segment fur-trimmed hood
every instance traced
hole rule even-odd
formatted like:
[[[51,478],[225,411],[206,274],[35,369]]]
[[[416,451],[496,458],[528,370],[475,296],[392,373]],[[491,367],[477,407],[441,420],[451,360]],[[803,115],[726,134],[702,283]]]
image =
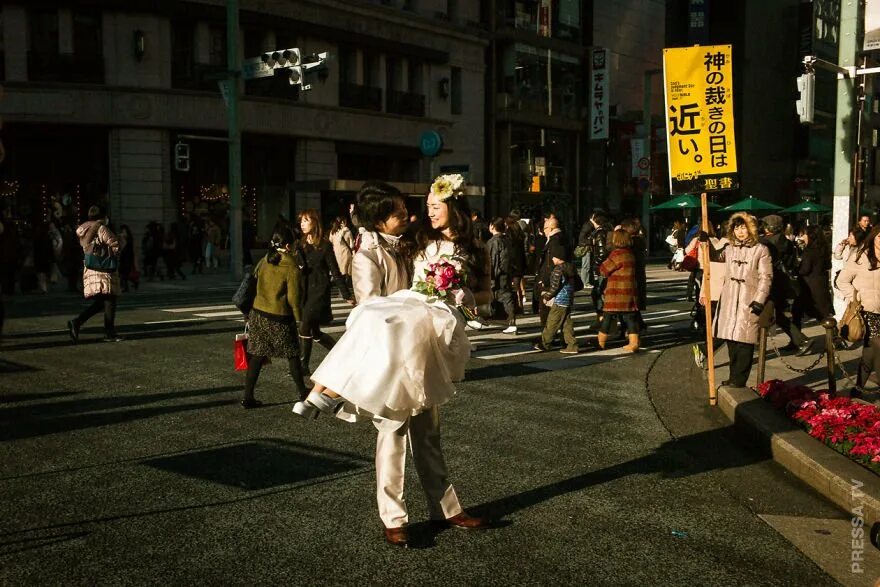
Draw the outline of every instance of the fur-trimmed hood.
[[[732,245],[753,246],[759,243],[759,237],[758,228],[756,219],[751,215],[745,212],[737,212],[732,215],[728,221],[728,228],[727,237]],[[740,218],[744,220],[748,229],[749,236],[744,243],[739,243],[734,234],[734,225],[736,220]]]

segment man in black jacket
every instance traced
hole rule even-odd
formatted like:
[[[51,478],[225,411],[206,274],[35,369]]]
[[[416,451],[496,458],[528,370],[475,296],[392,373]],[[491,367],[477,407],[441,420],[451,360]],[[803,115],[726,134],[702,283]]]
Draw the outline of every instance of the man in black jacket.
[[[789,336],[789,344],[782,348],[786,350],[797,350],[800,356],[810,352],[810,341],[792,322],[785,312],[788,308],[788,298],[793,297],[790,286],[792,279],[791,275],[796,261],[796,252],[793,244],[784,235],[784,220],[779,215],[769,215],[762,219],[764,230],[764,235],[759,241],[768,248],[771,256],[773,269],[773,278],[769,298],[774,303],[775,321],[776,325]]]
[[[542,291],[549,286],[553,270],[555,266],[552,260],[555,257],[566,261],[570,260],[568,248],[563,234],[561,230],[559,220],[555,212],[545,212],[543,222],[543,233],[546,240],[536,273],[536,278],[533,296],[533,309],[539,314],[542,328],[545,326],[550,307],[542,302]]]
[[[607,215],[603,210],[597,209],[592,214],[590,220],[593,226],[593,230],[590,235],[590,245],[591,267],[589,282],[592,286],[591,296],[596,314],[597,325],[603,308],[603,299],[605,279],[599,271],[599,267],[608,256],[608,237],[612,227],[609,222]]]
[[[512,280],[511,275],[511,242],[506,234],[506,224],[503,218],[496,217],[488,225],[491,236],[486,245],[489,256],[492,281],[492,288],[494,300],[502,305],[507,316],[508,326],[502,333],[517,335],[516,316],[516,308],[514,300],[514,294],[511,287]],[[481,315],[488,314],[490,317],[493,313],[490,308],[488,311],[484,310]]]

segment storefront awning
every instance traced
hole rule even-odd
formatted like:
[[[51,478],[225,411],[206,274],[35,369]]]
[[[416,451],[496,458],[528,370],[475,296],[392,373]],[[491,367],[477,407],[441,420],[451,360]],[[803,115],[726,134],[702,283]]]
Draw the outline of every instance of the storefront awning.
[[[325,191],[358,192],[365,182],[361,180],[335,179],[322,179],[318,180],[310,180],[293,182],[293,189],[299,191],[308,191],[321,192]],[[430,189],[430,184],[426,183],[398,182],[390,181],[387,183],[398,189],[401,193],[413,197],[426,197]],[[468,185],[465,189],[465,195],[472,197],[485,195],[485,186]]]

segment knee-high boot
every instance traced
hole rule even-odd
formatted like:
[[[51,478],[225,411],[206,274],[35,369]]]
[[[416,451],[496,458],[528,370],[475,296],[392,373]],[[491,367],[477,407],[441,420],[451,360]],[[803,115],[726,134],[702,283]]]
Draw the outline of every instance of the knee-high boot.
[[[319,344],[329,351],[332,349],[336,342],[336,340],[326,333],[322,332],[318,338],[316,339]]]
[[[309,388],[304,382],[305,375],[304,375],[301,361],[299,356],[296,356],[289,358],[289,367],[290,375],[299,395],[300,401],[304,401],[309,393]]]
[[[301,364],[303,377],[311,374],[309,365],[313,343],[313,337],[306,337],[300,336],[301,350]]]

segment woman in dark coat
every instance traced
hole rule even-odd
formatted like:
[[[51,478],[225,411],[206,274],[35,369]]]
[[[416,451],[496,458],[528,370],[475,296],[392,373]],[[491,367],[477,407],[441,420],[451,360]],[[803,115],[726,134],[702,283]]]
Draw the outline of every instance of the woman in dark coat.
[[[123,292],[129,292],[129,282],[137,289],[139,285],[139,276],[136,272],[136,260],[134,238],[132,233],[128,225],[124,224],[120,227],[119,237],[120,241],[119,272],[119,277]]]
[[[335,340],[327,334],[320,331],[320,324],[328,324],[332,321],[331,304],[331,277],[347,302],[354,306],[354,299],[338,267],[332,245],[324,236],[317,211],[312,208],[299,213],[298,220],[302,235],[298,248],[298,255],[302,276],[300,284],[302,309],[302,318],[299,331],[302,349],[301,357],[304,375],[310,375],[309,363],[313,342],[316,341],[329,350],[335,344]]]
[[[801,238],[805,245],[798,271],[799,292],[792,308],[792,321],[795,326],[800,329],[804,315],[811,316],[820,322],[834,313],[832,298],[830,288],[829,272],[831,267],[831,255],[820,226],[809,226],[803,231]]]

